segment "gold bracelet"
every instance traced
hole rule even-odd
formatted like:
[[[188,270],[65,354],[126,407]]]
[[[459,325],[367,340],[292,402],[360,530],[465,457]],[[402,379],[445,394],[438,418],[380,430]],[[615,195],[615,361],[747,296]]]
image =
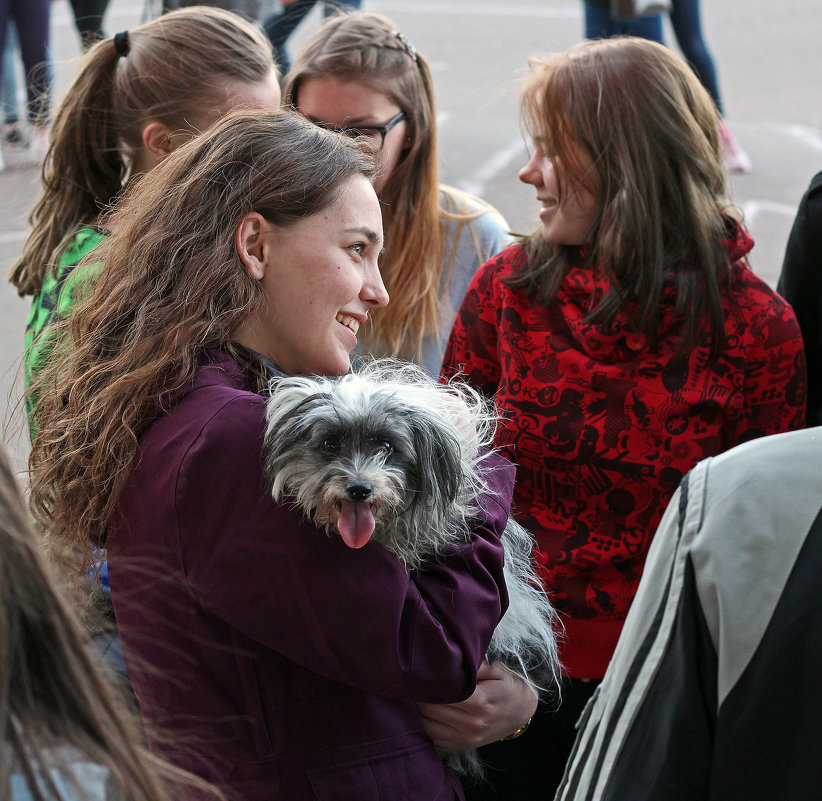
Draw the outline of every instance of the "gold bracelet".
[[[507,736],[502,738],[502,741],[508,741],[513,740],[521,736],[528,728],[530,724],[532,719],[530,717],[523,725],[511,734]]]

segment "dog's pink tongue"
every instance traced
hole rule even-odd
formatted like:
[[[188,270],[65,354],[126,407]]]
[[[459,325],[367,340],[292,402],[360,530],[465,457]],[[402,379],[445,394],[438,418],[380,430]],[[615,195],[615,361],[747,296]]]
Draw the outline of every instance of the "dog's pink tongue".
[[[345,543],[351,548],[357,549],[363,547],[370,539],[375,528],[375,520],[369,504],[365,502],[355,502],[344,500],[341,505],[340,513],[337,523],[338,530]]]

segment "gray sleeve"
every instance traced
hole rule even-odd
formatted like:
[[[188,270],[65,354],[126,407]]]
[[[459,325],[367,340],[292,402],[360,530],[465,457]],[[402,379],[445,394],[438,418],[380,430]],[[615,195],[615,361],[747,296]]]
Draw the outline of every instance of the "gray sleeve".
[[[446,344],[457,313],[473,276],[486,261],[512,243],[513,239],[505,219],[492,207],[478,204],[473,208],[485,210],[478,216],[465,222],[450,220],[446,222],[447,228],[441,289],[440,295],[442,300],[439,337],[428,336],[424,343],[422,365],[429,374],[438,377]]]
[[[810,429],[758,439],[700,463],[688,475],[669,506],[653,541],[640,586],[605,678],[586,713],[557,798],[563,801],[693,801],[732,796],[712,795],[707,788],[716,782],[717,743],[744,745],[743,735],[719,739],[717,731],[729,698],[754,697],[744,691],[742,677],[748,677],[765,640],[781,623],[775,612],[819,509],[822,492],[822,472],[817,469],[822,446],[822,429]],[[724,770],[739,760],[737,756],[725,762]],[[740,786],[746,776],[737,771]]]

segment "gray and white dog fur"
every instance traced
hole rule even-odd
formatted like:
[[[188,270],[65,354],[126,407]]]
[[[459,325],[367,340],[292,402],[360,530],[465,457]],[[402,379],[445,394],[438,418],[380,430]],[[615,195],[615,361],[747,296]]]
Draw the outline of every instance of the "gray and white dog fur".
[[[438,383],[415,365],[383,358],[340,378],[294,377],[275,378],[271,381],[264,449],[265,468],[274,499],[296,505],[321,528],[340,535],[350,547],[359,548],[371,539],[397,556],[413,571],[454,543],[466,541],[469,519],[476,513],[476,499],[483,490],[483,459],[492,442],[495,419],[485,398],[462,382]],[[558,618],[535,573],[531,556],[533,537],[522,527],[510,519],[503,536],[505,551],[504,571],[510,604],[494,633],[486,657],[522,677],[537,692],[558,692],[559,661],[557,651]],[[463,774],[478,776],[483,772],[476,750],[444,752],[445,761]]]

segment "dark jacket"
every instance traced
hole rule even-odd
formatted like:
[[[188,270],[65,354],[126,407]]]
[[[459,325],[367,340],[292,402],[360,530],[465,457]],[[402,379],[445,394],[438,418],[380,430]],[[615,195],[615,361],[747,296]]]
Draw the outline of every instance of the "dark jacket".
[[[579,736],[556,801],[806,801],[819,798],[822,785],[822,741],[817,728],[822,715],[819,670],[822,659],[822,608],[818,582],[822,567],[822,431],[814,428],[756,440],[702,462],[686,477],[670,503],[650,550],[646,570],[606,676],[579,724]]]
[[[443,766],[421,726],[414,702],[453,702],[470,696],[489,638],[506,605],[500,537],[507,519],[513,486],[513,467],[497,456],[471,543],[457,548],[458,552],[411,577],[404,565],[375,544],[353,551],[272,499],[262,479],[260,450],[264,431],[265,399],[253,392],[249,377],[228,355],[212,350],[181,398],[141,436],[139,464],[130,476],[109,541],[110,584],[127,663],[153,749],[248,801],[460,799],[459,780]]]
[[[804,342],[808,374],[807,413],[807,425],[814,426],[822,424],[822,171],[814,176],[800,203],[788,240],[781,273],[777,285],[777,290],[793,307],[797,317]]]

